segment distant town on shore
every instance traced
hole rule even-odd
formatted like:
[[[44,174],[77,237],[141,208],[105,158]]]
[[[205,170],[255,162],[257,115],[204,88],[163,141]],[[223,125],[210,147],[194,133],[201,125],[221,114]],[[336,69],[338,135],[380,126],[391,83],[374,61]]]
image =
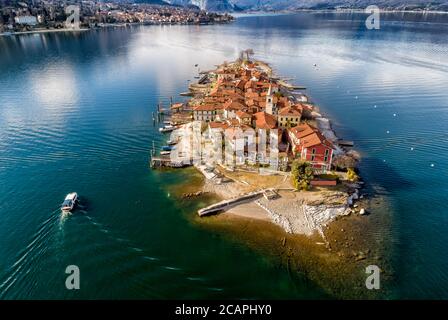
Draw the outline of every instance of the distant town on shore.
[[[0,34],[26,33],[65,30],[67,29],[66,20],[73,13],[67,10],[67,6],[74,5],[79,7],[79,28],[83,29],[132,24],[203,24],[226,23],[231,22],[235,18],[230,14],[244,12],[250,13],[259,12],[291,12],[305,10],[346,12],[363,10],[371,4],[360,0],[354,4],[347,1],[341,1],[337,3],[317,0],[301,1],[295,0],[287,1],[259,0],[210,0],[206,1],[186,0],[109,0],[105,1],[89,0],[73,0],[69,1],[55,0],[0,0]],[[443,1],[436,1],[428,2],[416,0],[411,1],[399,0],[382,0],[374,4],[381,10],[387,12],[448,12],[448,4]]]
[[[79,6],[79,27],[84,29],[114,25],[133,24],[201,24],[226,23],[233,20],[232,16],[225,13],[221,14],[202,10],[197,7],[188,7],[140,3],[136,4],[132,3],[89,1],[72,1],[68,2],[56,0],[52,1],[36,0],[26,1],[2,1],[0,9],[0,33],[26,32],[65,29],[67,18],[73,13],[66,9],[70,5]]]

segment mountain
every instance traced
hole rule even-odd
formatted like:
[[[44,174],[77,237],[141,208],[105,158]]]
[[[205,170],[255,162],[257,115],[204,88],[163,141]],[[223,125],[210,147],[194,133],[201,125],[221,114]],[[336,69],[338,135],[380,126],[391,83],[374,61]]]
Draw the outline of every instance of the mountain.
[[[165,2],[175,5],[189,6],[193,5],[203,10],[212,11],[234,11],[240,9],[233,3],[236,1],[226,0],[165,0]]]
[[[225,11],[229,12],[242,10],[261,11],[286,10],[305,9],[333,9],[340,8],[363,9],[370,5],[376,5],[382,9],[413,10],[421,10],[425,9],[432,10],[448,11],[448,0],[356,0],[136,0],[140,2],[160,2],[168,4],[184,6],[194,6],[206,11]]]
[[[346,8],[360,9],[365,8],[370,5],[376,5],[380,8],[385,9],[400,9],[404,10],[417,9],[444,10],[448,9],[448,0],[434,0],[430,1],[426,0],[356,0],[275,0],[233,0],[232,3],[244,10],[276,10],[309,9],[323,9]]]
[[[166,1],[162,0],[136,0],[132,2],[139,3],[153,4],[158,5],[165,5],[167,4]]]

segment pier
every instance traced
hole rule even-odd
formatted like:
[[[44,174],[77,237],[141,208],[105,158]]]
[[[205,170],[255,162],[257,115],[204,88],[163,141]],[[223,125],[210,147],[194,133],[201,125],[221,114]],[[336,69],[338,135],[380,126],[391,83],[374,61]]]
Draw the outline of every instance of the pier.
[[[203,216],[209,215],[217,213],[221,211],[227,210],[243,202],[255,199],[263,195],[267,190],[263,189],[264,190],[255,191],[243,194],[235,198],[224,200],[209,206],[202,209],[198,210],[198,215],[202,217]]]
[[[192,165],[190,164],[192,163],[188,160],[178,161],[172,161],[169,156],[165,157],[166,156],[152,156],[150,160],[150,167],[153,168],[169,167],[174,168],[180,168],[188,166]]]
[[[352,141],[342,140],[338,140],[337,143],[341,146],[349,147],[353,147],[354,146],[354,142]]]

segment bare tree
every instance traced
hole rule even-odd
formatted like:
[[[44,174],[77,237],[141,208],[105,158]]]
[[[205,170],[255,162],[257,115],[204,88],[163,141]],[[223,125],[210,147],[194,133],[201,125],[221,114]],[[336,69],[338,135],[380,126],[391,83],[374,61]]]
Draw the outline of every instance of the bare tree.
[[[245,51],[247,58],[247,60],[250,60],[250,56],[253,55],[254,55],[254,50],[250,48],[248,49],[245,50]]]
[[[239,61],[243,61],[244,60],[245,50],[241,50],[243,51],[240,51],[239,56]]]

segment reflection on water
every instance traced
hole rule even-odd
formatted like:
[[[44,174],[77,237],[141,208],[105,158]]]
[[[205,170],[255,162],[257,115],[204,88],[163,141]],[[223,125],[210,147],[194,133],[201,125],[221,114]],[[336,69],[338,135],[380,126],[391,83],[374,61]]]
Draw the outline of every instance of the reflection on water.
[[[167,104],[171,95],[177,99],[197,73],[196,63],[204,71],[218,63],[235,58],[240,50],[252,47],[258,58],[270,62],[277,72],[309,88],[309,94],[334,121],[336,132],[343,138],[354,140],[363,157],[360,170],[375,192],[382,194],[393,204],[393,230],[385,236],[393,247],[395,279],[392,298],[448,297],[448,280],[444,271],[448,261],[444,254],[447,191],[446,178],[447,169],[446,154],[448,111],[448,71],[446,61],[448,46],[446,15],[413,17],[403,20],[401,15],[385,16],[380,31],[365,31],[363,15],[301,13],[296,15],[242,17],[230,25],[202,26],[159,26],[107,29],[76,34],[54,33],[0,38],[0,244],[0,292],[4,298],[296,298],[326,296],[314,285],[292,282],[286,270],[275,268],[258,253],[191,225],[185,217],[195,211],[195,203],[182,208],[166,193],[165,184],[175,184],[186,179],[182,172],[166,175],[150,171],[146,165],[153,140],[157,147],[165,143],[151,119],[157,103]],[[70,216],[60,225],[58,207],[65,194],[75,189],[86,202],[86,212]],[[77,263],[83,275],[84,290],[76,293],[64,290],[65,266]]]

